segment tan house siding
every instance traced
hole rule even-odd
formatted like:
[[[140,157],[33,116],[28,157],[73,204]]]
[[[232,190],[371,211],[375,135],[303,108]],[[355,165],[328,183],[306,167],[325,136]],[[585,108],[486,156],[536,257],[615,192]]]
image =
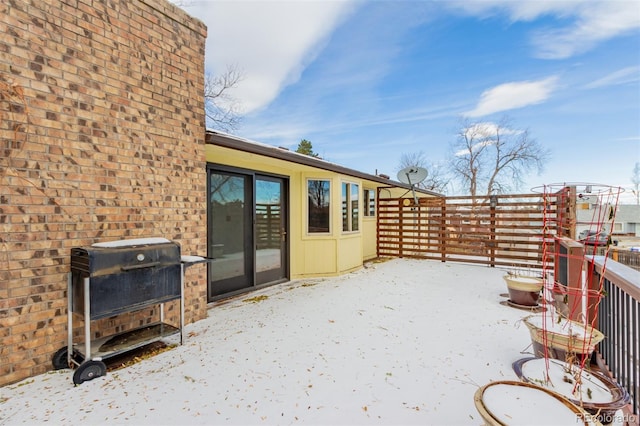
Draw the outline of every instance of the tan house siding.
[[[287,178],[289,183],[289,216],[290,224],[289,243],[290,279],[325,276],[335,276],[362,268],[364,261],[377,257],[377,237],[376,216],[364,216],[363,195],[364,189],[389,196],[406,194],[411,189],[407,185],[377,176],[370,175],[318,159],[240,138],[212,131],[207,133],[206,159],[212,166],[235,167],[241,169],[282,176]],[[307,183],[309,179],[328,180],[331,186],[331,201],[330,232],[314,234],[307,231],[308,200]],[[358,185],[359,189],[360,205],[358,221],[360,225],[358,231],[342,231],[342,211],[341,186],[344,182]],[[431,197],[437,195],[418,190],[418,197]]]
[[[203,110],[205,26],[165,0],[14,0],[0,4],[0,386],[50,370],[52,353],[66,344],[66,293],[70,248],[109,240],[157,236],[179,242],[184,254],[206,254],[206,207],[205,130]],[[206,316],[206,267],[198,265],[188,269],[186,280],[187,323]],[[115,319],[103,320],[104,334],[128,327]],[[123,321],[144,322],[142,315],[133,315]],[[176,316],[175,305],[169,314]]]
[[[363,260],[370,260],[377,257],[377,226],[375,217],[365,217],[363,220]]]

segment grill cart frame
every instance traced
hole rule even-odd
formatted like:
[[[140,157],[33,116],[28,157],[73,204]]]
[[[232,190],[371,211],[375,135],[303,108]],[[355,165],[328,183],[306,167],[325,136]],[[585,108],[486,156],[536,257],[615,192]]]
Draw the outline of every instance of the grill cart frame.
[[[106,365],[103,360],[128,352],[177,334],[181,346],[184,340],[184,277],[186,267],[210,260],[197,256],[180,256],[180,245],[163,238],[145,238],[94,244],[90,247],[73,248],[67,289],[68,307],[67,323],[68,329],[67,346],[61,348],[54,354],[52,362],[55,369],[74,368],[73,383],[77,385],[106,374]],[[159,305],[159,321],[122,332],[91,340],[92,322],[99,319],[137,311],[153,305]],[[165,323],[164,304],[179,299],[179,327]],[[82,317],[84,322],[84,342],[78,345],[74,341],[74,316]]]

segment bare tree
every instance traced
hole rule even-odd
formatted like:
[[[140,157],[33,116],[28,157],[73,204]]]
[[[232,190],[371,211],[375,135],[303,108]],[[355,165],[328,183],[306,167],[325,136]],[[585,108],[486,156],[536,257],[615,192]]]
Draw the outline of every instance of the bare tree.
[[[422,151],[417,152],[407,153],[401,154],[400,164],[398,168],[398,171],[408,167],[420,167],[426,169],[428,172],[427,178],[423,181],[416,184],[416,187],[440,193],[445,193],[450,180],[445,171],[444,168],[428,160],[426,154]]]
[[[640,206],[640,162],[636,162],[633,170],[633,174],[631,180],[633,186],[632,190],[631,190],[634,195],[636,199],[636,204]]]
[[[243,78],[243,74],[234,66],[229,66],[223,74],[217,75],[207,74],[205,78],[205,113],[208,125],[225,132],[229,132],[237,129],[241,121],[241,103],[229,93]]]
[[[456,141],[451,144],[452,154],[450,162],[451,170],[467,189],[472,198],[484,194],[489,195],[497,193],[505,193],[513,189],[517,189],[521,186],[525,175],[534,170],[540,173],[543,169],[544,164],[550,155],[549,151],[542,147],[536,140],[531,138],[528,131],[515,129],[508,118],[504,117],[499,123],[462,121],[457,136]]]

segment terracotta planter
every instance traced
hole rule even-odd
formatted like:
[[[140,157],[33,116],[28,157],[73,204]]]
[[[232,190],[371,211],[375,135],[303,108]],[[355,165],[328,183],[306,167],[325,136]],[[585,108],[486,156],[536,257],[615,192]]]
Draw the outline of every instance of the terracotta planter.
[[[575,357],[577,361],[582,361],[585,357],[589,357],[598,343],[604,339],[604,335],[595,328],[561,317],[555,317],[548,316],[543,321],[543,315],[529,315],[522,320],[529,329],[535,356],[540,357],[546,356],[564,361],[571,357]]]
[[[607,424],[613,421],[616,411],[630,403],[630,394],[616,382],[603,374],[592,371],[583,370],[577,365],[571,364],[558,360],[546,360],[539,358],[524,358],[513,363],[513,369],[520,379],[528,383],[532,383],[560,394],[595,417],[600,423]]]
[[[533,384],[517,381],[496,381],[488,384],[480,388],[475,392],[474,401],[477,410],[483,419],[486,425],[495,426],[502,426],[508,424],[546,424],[589,425],[598,424],[589,414],[566,398],[559,394]]]
[[[517,275],[505,275],[503,277],[507,285],[510,299],[511,302],[517,305],[526,306],[537,306],[541,291],[543,287],[543,280],[537,277]]]

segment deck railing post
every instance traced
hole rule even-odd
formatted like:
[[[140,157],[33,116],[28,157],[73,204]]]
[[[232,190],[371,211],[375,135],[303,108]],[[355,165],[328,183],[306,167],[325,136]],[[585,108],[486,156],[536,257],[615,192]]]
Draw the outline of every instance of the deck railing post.
[[[603,256],[592,256],[587,259],[587,266],[590,288],[598,288],[602,293],[603,299],[599,305],[596,327],[607,336],[598,346],[598,352],[601,357],[606,369],[629,393],[631,397],[631,411],[637,416],[640,412],[640,315],[640,272]]]

